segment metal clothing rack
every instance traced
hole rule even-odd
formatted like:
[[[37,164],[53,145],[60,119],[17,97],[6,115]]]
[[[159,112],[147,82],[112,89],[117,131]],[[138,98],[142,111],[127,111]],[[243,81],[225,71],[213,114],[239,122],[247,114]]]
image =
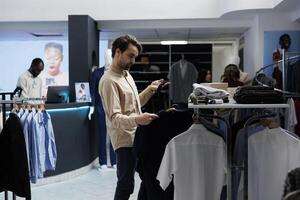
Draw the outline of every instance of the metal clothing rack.
[[[234,110],[234,109],[249,108],[261,109],[272,108],[288,108],[289,104],[240,104],[230,101],[229,103],[217,104],[198,104],[198,105],[190,103],[188,104],[188,108],[193,108],[195,113],[196,114],[200,116],[203,115],[199,112],[199,109],[221,109],[226,108],[231,109],[230,112],[230,116]],[[228,127],[227,140],[227,158],[228,168],[227,191],[227,199],[230,200],[232,199],[232,177],[231,172],[237,167],[232,165],[232,161],[231,150],[234,144],[231,144],[232,138],[231,131],[231,127],[226,119],[223,118],[223,119]],[[245,192],[244,194],[245,200],[247,200],[248,194],[247,196]],[[215,118],[222,119],[222,117],[218,116],[215,116]],[[248,164],[248,160],[245,164],[246,167]],[[248,179],[244,179],[247,180],[247,187],[248,185]],[[246,171],[249,168],[245,167]]]

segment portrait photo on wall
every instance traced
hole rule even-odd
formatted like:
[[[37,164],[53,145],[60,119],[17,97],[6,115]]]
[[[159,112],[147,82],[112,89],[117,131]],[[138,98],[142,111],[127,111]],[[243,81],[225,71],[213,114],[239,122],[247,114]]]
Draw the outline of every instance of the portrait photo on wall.
[[[87,82],[76,82],[75,84],[75,88],[76,102],[90,102],[91,100],[89,85],[89,83]]]
[[[0,41],[0,49],[1,71],[1,79],[0,88],[7,91],[12,91],[15,89],[17,80],[21,73],[27,70],[30,66],[32,59],[37,57],[42,59],[44,62],[44,69],[39,76],[43,81],[43,83],[46,87],[43,88],[42,94],[45,98],[47,93],[47,86],[69,85],[69,59],[68,40],[42,40],[28,40],[4,41]]]

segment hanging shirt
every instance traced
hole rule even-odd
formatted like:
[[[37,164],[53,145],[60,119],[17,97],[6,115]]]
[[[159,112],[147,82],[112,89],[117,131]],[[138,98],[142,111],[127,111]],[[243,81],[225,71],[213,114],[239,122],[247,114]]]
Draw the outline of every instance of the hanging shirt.
[[[0,109],[0,135],[3,127],[3,116],[1,108]]]
[[[192,63],[185,60],[180,60],[172,65],[170,71],[169,77],[171,82],[170,89],[170,98],[173,102],[178,103],[186,103],[188,102],[188,98],[190,94],[193,90],[193,83],[197,82],[198,74],[198,72],[196,68]]]
[[[209,131],[201,124],[193,124],[190,129],[172,139],[167,146],[156,178],[160,181],[160,186],[164,189],[168,186],[173,177],[174,180],[174,186],[175,190],[174,195],[174,200],[181,200],[185,199],[194,200],[219,200],[221,195],[222,187],[226,184],[227,162],[226,146],[224,140],[219,136]]]
[[[286,109],[285,110],[285,129],[289,131],[294,132],[295,130],[295,125],[298,123],[297,118],[295,106],[294,100],[291,98],[289,98],[287,102],[287,104],[290,106]]]
[[[134,143],[134,151],[136,154],[138,159],[136,170],[139,174],[143,184],[145,185],[145,196],[147,196],[147,199],[164,200],[173,200],[174,189],[171,184],[165,191],[162,190],[156,178],[165,149],[169,141],[174,137],[180,134],[188,129],[193,123],[192,114],[187,111],[171,110],[173,111],[162,111],[158,113],[159,118],[152,121],[149,125],[143,126],[139,126],[137,129],[135,138]]]
[[[45,131],[45,154],[46,152],[45,161],[45,170],[55,170],[57,157],[56,145],[55,141],[55,137],[52,123],[50,114],[48,112],[44,111],[45,112],[41,112],[41,116],[43,120],[43,124]]]
[[[249,137],[248,142],[248,200],[281,200],[285,178],[288,172],[293,169],[300,166],[300,141],[294,137],[286,133],[283,129],[279,128],[269,129],[267,128]]]

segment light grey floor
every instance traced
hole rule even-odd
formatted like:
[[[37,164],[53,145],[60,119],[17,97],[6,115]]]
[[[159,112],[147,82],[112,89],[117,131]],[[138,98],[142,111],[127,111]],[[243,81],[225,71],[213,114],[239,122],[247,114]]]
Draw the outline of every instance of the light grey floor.
[[[90,171],[86,174],[63,182],[51,184],[40,186],[31,186],[32,194],[32,200],[113,200],[114,192],[116,184],[116,169],[100,170],[95,168]],[[135,188],[134,192],[131,196],[130,200],[136,200],[140,184],[140,179],[136,173],[135,180]],[[4,193],[0,193],[0,200],[4,200]],[[9,195],[9,200],[11,200],[11,192]],[[25,198],[16,198],[19,200],[23,200]]]

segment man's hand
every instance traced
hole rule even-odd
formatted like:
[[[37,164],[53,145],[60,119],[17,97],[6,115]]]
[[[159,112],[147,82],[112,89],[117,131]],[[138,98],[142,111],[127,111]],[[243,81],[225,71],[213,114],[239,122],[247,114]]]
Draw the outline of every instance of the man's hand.
[[[153,120],[158,118],[159,116],[155,114],[149,113],[144,113],[140,115],[136,117],[135,116],[135,120],[138,125],[146,125],[150,124]]]
[[[94,112],[94,106],[91,106],[89,111],[88,118],[90,120],[91,120],[91,116]]]
[[[159,79],[161,80],[156,80],[151,83],[148,87],[150,87],[153,93],[154,92],[155,92],[161,84],[163,84],[162,87],[162,88],[169,84],[169,82],[167,82],[163,79]]]

